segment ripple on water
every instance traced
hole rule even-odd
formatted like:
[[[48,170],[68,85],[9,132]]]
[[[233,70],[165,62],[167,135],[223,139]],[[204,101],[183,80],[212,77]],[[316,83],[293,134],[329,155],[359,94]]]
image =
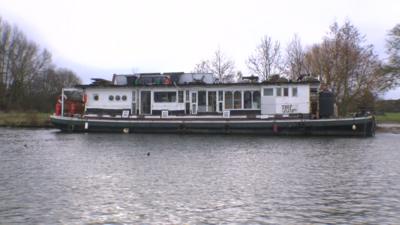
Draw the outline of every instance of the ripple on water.
[[[138,224],[210,224],[227,223],[252,224],[400,224],[400,153],[397,149],[400,143],[399,135],[379,133],[375,138],[333,138],[267,137],[211,135],[93,134],[66,134],[51,130],[8,129],[0,127],[0,222],[7,224]]]

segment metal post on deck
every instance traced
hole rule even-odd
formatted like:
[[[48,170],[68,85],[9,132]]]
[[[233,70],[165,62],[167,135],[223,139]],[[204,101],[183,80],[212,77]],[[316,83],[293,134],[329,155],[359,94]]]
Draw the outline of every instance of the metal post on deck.
[[[61,117],[65,116],[64,115],[64,88],[62,88],[61,99]]]

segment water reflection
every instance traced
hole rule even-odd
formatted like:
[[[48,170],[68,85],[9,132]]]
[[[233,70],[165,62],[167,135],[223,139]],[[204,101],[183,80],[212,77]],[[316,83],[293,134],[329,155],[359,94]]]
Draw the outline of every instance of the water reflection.
[[[18,223],[45,224],[124,224],[149,223],[195,224],[234,223],[303,224],[351,223],[390,224],[400,223],[400,164],[400,154],[396,147],[400,142],[397,134],[379,134],[374,138],[363,139],[355,138],[311,138],[289,137],[284,138],[268,137],[210,135],[92,134],[65,134],[50,130],[17,130],[0,128],[0,221],[7,224]]]

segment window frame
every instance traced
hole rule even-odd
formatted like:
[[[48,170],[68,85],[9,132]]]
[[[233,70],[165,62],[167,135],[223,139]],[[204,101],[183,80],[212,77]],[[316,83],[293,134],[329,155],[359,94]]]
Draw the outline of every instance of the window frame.
[[[233,91],[224,91],[224,109],[233,109]],[[227,97],[230,95],[230,98]]]
[[[184,91],[178,91],[178,103],[184,103]]]
[[[252,109],[253,97],[253,91],[248,90],[243,92],[243,108],[246,109]]]
[[[257,104],[256,107],[252,108],[254,107],[251,108],[254,109],[261,109],[261,91],[255,90],[257,91],[253,91],[252,96],[253,97],[252,102],[253,105],[252,106],[255,104],[256,103]],[[257,92],[258,96],[256,94]],[[255,98],[258,97],[258,99]]]
[[[242,109],[242,92],[237,90],[238,91],[234,91],[233,96],[233,108],[236,109]]]
[[[292,87],[292,97],[298,97],[298,87]],[[297,91],[294,91],[295,90]]]
[[[263,96],[271,97],[274,96],[274,88],[263,88]],[[267,92],[266,91],[268,90],[272,92],[270,94],[266,94]]]
[[[289,89],[290,88],[286,87],[281,88],[283,89],[282,96],[285,97],[289,97]]]
[[[282,88],[281,87],[277,87],[276,90],[276,96],[278,97],[282,97]]]
[[[155,91],[153,94],[153,99],[154,103],[176,103],[177,101],[177,92],[175,91]]]

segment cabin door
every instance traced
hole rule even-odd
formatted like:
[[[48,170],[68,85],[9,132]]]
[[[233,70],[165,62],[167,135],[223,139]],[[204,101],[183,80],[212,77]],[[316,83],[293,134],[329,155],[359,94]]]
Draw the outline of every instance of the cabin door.
[[[147,114],[147,115],[151,113],[151,92],[149,91],[141,91],[140,97],[141,95],[140,102],[141,102],[140,104],[141,114]]]
[[[192,93],[191,91],[191,114],[197,114],[197,91],[193,91]]]
[[[208,102],[207,100],[208,104],[207,111],[210,112],[216,112],[217,110],[217,92],[215,91],[209,91],[208,94]]]
[[[197,102],[198,107],[197,111],[201,113],[207,112],[207,91],[203,90],[205,91],[198,91],[198,104]]]

